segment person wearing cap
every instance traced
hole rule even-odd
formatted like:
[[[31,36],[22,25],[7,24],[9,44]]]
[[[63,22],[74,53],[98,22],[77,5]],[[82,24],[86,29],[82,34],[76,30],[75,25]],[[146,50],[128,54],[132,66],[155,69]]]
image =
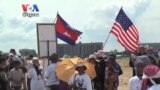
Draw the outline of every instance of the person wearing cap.
[[[143,71],[144,67],[151,64],[150,60],[149,59],[146,55],[142,55],[144,56],[137,56],[135,62],[134,63],[134,67],[136,74],[134,77],[130,78],[129,83],[129,90],[141,90],[141,88],[142,84],[141,86],[142,81]]]
[[[149,65],[144,68],[143,77],[142,87],[141,90],[160,90],[160,68],[158,66],[154,65]]]
[[[114,67],[116,70],[118,75],[122,75],[123,73],[123,72],[120,65],[117,63],[116,59],[116,55],[113,53],[112,53],[108,56],[112,59]]]
[[[70,89],[71,90],[92,90],[92,86],[90,77],[85,73],[85,72],[87,68],[84,64],[80,64],[76,66],[76,70],[78,73],[77,74],[73,74],[69,80],[68,85],[69,83]]]
[[[45,90],[44,82],[43,78],[42,69],[39,68],[39,59],[36,57],[34,57],[32,62],[33,64],[33,66],[29,69],[28,74],[28,78],[31,79],[30,84],[30,90]]]
[[[119,85],[119,76],[123,74],[123,72],[120,65],[117,63],[116,59],[116,55],[114,53],[110,53],[107,59],[110,59],[111,60],[116,71],[118,77],[117,82],[117,88]],[[106,65],[107,67],[107,64]]]
[[[104,83],[105,71],[106,65],[104,59],[105,61],[106,56],[103,50],[99,50],[95,53],[96,57],[97,61],[96,59],[98,65],[100,66],[100,74],[99,72],[101,84],[101,88],[104,88]]]
[[[110,55],[105,61],[106,65],[105,74],[105,81],[104,86],[105,84],[104,90],[117,90],[118,86],[118,74],[115,67],[114,66],[114,61],[112,57]]]
[[[18,67],[20,67],[20,62],[18,61],[14,61],[14,68],[9,72],[9,76],[8,77],[11,83],[11,88],[13,88],[15,90],[21,90],[22,88],[22,84],[25,78],[25,77],[22,70]],[[25,90],[26,90],[26,86],[25,85]]]
[[[94,88],[94,89],[98,90],[102,90],[102,84],[104,83],[101,83],[101,79],[100,75],[101,71],[100,66],[96,60],[96,56],[93,54],[92,54],[88,57],[88,61],[94,65],[95,67],[96,75],[97,75],[95,79],[92,80]]]
[[[6,59],[1,57],[0,58],[0,90],[9,90],[9,84],[8,79],[6,74],[5,69],[7,66]]]
[[[49,61],[50,59],[51,63],[47,68],[45,72],[45,78],[47,79],[47,83],[46,83],[48,88],[51,90],[59,90],[59,81],[57,77],[56,76],[55,70],[57,66],[58,58],[57,54],[54,53],[50,56]]]
[[[9,70],[11,70],[14,66],[13,62],[15,61],[19,61],[22,65],[22,62],[20,58],[18,57],[16,52],[15,49],[10,49],[9,58],[8,57],[9,65]]]

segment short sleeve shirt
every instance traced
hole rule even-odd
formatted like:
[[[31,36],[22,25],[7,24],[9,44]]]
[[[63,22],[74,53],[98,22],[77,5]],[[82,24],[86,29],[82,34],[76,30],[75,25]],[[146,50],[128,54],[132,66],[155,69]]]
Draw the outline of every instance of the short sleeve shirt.
[[[21,83],[17,84],[17,83],[13,81],[21,81],[22,79],[23,77],[24,79],[24,75],[22,70],[21,69],[15,70],[17,69],[12,69],[9,74],[9,78],[11,79],[11,85],[14,86],[21,86],[23,84]]]
[[[141,81],[138,77],[139,76],[136,76],[132,77],[129,81],[129,90],[141,90],[142,79]]]

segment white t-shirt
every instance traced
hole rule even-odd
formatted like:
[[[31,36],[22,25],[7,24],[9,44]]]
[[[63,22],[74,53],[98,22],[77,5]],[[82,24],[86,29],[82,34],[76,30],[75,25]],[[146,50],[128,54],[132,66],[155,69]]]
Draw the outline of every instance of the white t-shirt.
[[[59,85],[59,81],[56,76],[55,69],[57,65],[57,63],[53,63],[55,64],[51,64],[46,68],[45,75],[46,79],[47,77],[47,84],[46,82],[47,86],[54,85]]]
[[[160,90],[160,84],[156,84],[158,85],[153,85],[153,86],[147,89],[148,90]]]
[[[89,76],[86,74],[81,75],[77,74],[74,74],[74,76],[73,74],[69,80],[68,84],[70,85],[74,83],[75,83],[77,87],[85,88],[87,90],[92,90],[91,80]],[[81,87],[80,85],[81,83]]]
[[[139,79],[138,76],[133,76],[135,77],[130,78],[129,83],[129,90],[141,90],[141,86],[142,80]]]
[[[34,69],[33,67],[29,69],[28,74],[28,78],[30,78],[31,79],[30,86],[31,89],[29,90],[45,90],[44,82],[43,77],[42,75],[38,75],[37,77],[37,73],[35,69],[35,67]]]

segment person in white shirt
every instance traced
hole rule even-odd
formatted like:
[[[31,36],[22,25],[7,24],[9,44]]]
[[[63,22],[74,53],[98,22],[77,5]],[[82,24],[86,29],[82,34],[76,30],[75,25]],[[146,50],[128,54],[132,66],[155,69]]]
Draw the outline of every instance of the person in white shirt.
[[[31,79],[30,86],[30,90],[45,90],[45,87],[43,77],[42,71],[39,67],[39,60],[38,62],[39,59],[38,58],[34,58],[33,61],[33,67],[30,68],[28,72],[28,78]]]
[[[137,56],[135,61],[134,64],[134,68],[136,72],[136,76],[135,76],[131,78],[130,77],[129,84],[129,90],[141,90],[142,83],[141,85],[142,81],[143,71],[144,67],[150,64],[151,63],[148,57],[144,55],[142,56]]]
[[[71,90],[92,90],[92,86],[90,77],[85,73],[86,68],[87,69],[85,65],[83,64],[79,64],[76,68],[76,70],[79,72],[77,74],[73,74],[69,80],[68,84],[69,84]]]
[[[159,90],[160,88],[160,84],[156,84],[158,85],[153,85],[153,86],[147,89],[148,90]]]
[[[47,68],[45,72],[45,77],[47,80],[47,84],[46,82],[47,87],[51,90],[59,90],[59,80],[57,79],[55,69],[57,65],[58,58],[57,54],[52,54],[49,59],[51,60],[51,63]]]

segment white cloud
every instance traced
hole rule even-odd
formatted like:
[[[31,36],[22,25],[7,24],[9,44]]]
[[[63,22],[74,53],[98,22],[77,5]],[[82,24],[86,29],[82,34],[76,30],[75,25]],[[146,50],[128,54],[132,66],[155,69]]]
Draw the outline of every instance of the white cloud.
[[[160,3],[160,1],[158,0],[150,1],[152,0],[98,0],[100,1],[94,0],[51,0],[45,1],[47,0],[36,1],[38,0],[30,0],[32,1],[24,0],[20,1],[16,0],[1,0],[1,3],[3,3],[0,7],[0,29],[1,27],[0,34],[0,49],[7,51],[12,47],[17,49],[22,48],[35,48],[35,50],[37,46],[36,43],[37,43],[36,38],[36,23],[51,23],[53,22],[57,12],[58,10],[61,15],[70,25],[75,27],[83,32],[82,37],[79,41],[86,42],[104,42],[107,37],[107,35],[111,28],[118,12],[122,5],[124,10],[139,30],[141,41],[150,42],[150,41],[154,42],[158,42],[159,34],[160,34],[158,29],[156,28],[159,28],[160,18],[160,7],[158,3]],[[36,18],[23,18],[22,15],[22,11],[21,4],[25,4],[26,3],[37,4],[40,10],[40,17]],[[117,42],[115,37],[111,34],[111,35],[106,46],[106,50],[116,49],[120,50],[124,50],[124,48]],[[149,36],[155,36],[153,37],[147,37]],[[61,43],[63,42],[61,41],[57,41]]]
[[[35,26],[32,25],[36,25],[36,22],[30,22],[26,20],[23,20],[19,18],[15,17],[9,17],[2,15],[1,16],[4,20],[3,25],[2,23],[3,28],[1,28],[0,37],[0,42],[1,42],[0,46],[3,51],[9,51],[10,48],[20,49],[21,48],[36,48],[36,31]],[[28,29],[31,29],[29,32]]]
[[[156,34],[159,32],[156,30],[154,30],[154,32],[148,30],[149,27],[149,25],[147,25],[148,27],[144,27],[145,23],[147,23],[151,25],[151,23],[152,22],[145,22],[148,20],[142,17],[151,17],[147,14],[146,13],[151,11],[147,11],[152,8],[153,10],[153,5],[151,8],[151,1],[149,0],[114,0],[114,2],[109,2],[111,0],[107,0],[109,3],[104,3],[104,4],[100,6],[98,5],[94,8],[92,10],[91,15],[93,16],[89,17],[87,24],[84,28],[85,30],[83,31],[87,33],[87,34],[86,36],[90,37],[90,40],[101,41],[105,42],[104,41],[107,37],[108,34],[107,34],[110,30],[115,20],[117,14],[120,8],[123,6],[123,8],[126,13],[136,26],[138,29],[140,33],[141,40],[144,41],[148,42],[152,41],[151,39],[147,38],[146,37],[146,36],[151,35],[155,35],[158,37],[160,37]],[[108,44],[105,49],[108,50],[113,49],[124,50],[124,49],[116,40],[115,36],[113,36],[112,33],[109,39],[107,44]],[[155,22],[153,23],[154,24],[152,28],[153,30],[155,27],[159,27],[157,25],[159,21]],[[158,40],[159,39],[154,39],[153,42],[157,42]],[[90,32],[92,33],[88,34],[89,32]],[[153,36],[152,40],[154,38]],[[146,30],[145,32],[143,31]],[[154,3],[153,1],[152,3]],[[93,34],[94,33],[96,34]],[[102,38],[99,38],[100,37]]]

